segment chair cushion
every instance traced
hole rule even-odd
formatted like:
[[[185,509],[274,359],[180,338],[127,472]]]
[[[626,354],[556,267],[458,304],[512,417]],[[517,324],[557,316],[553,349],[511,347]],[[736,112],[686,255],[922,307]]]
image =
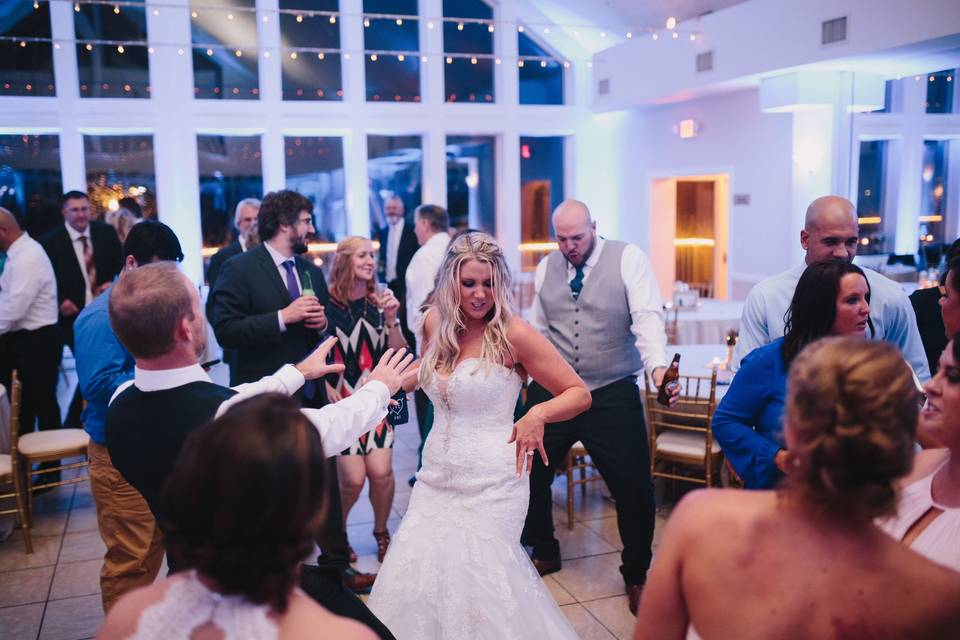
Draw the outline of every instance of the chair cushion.
[[[0,477],[10,474],[12,471],[12,460],[10,455],[4,454],[0,454]]]
[[[89,437],[83,429],[65,428],[33,432],[20,436],[17,442],[17,448],[21,454],[31,456],[83,448],[89,444]]]
[[[704,457],[706,446],[706,434],[679,430],[667,430],[657,435],[656,446],[658,452],[694,457]],[[720,446],[714,438],[712,442],[711,452],[718,454],[721,450]]]

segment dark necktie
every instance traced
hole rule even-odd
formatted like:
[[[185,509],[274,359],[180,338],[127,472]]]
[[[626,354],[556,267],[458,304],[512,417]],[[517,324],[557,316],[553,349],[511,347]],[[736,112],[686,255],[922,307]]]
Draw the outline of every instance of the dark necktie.
[[[88,278],[91,294],[94,294],[96,290],[96,279],[97,275],[93,255],[93,248],[86,235],[82,235],[78,238],[81,241],[85,268]]]
[[[283,262],[282,265],[286,271],[286,281],[288,292],[292,300],[297,300],[300,296],[300,291],[295,274],[295,263],[293,259],[290,259]]]
[[[584,269],[583,265],[575,266],[575,276],[570,282],[571,291],[574,299],[578,299],[579,296],[583,287],[584,273]]]

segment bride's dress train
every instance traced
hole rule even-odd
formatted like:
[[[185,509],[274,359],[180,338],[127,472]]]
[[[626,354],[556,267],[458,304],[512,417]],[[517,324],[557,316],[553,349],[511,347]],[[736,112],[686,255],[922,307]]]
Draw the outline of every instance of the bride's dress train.
[[[412,493],[407,512],[392,542],[369,599],[369,607],[399,640],[457,639],[561,639],[577,637],[518,541],[528,507],[529,483],[525,473],[521,480],[516,477],[515,444],[507,444],[522,379],[513,370],[472,358],[462,361],[447,379],[435,374],[424,388],[434,404],[435,420],[423,452],[423,465]]]

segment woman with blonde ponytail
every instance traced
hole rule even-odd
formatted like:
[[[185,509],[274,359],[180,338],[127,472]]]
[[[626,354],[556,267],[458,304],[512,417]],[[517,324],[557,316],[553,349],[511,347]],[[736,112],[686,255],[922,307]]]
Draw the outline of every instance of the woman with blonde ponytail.
[[[519,543],[528,503],[529,483],[525,476],[534,464],[548,463],[543,447],[543,432],[551,423],[570,419],[590,407],[590,391],[550,343],[512,311],[509,270],[498,243],[484,232],[467,232],[452,240],[439,273],[431,307],[425,315],[423,325],[424,348],[420,382],[434,405],[434,425],[424,447],[422,465],[406,512],[381,569],[369,602],[370,608],[399,640],[427,638],[577,638]],[[529,375],[552,393],[554,399],[538,405],[514,424],[513,413],[522,383]]]

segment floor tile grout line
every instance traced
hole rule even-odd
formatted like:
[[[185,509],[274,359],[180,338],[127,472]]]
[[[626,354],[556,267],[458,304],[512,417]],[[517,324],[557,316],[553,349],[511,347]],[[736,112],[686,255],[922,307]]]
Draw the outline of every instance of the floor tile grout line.
[[[76,490],[77,484],[71,485],[73,492],[70,498],[70,508],[68,511],[66,521],[64,525],[64,532],[60,537],[60,544],[58,548],[54,565],[54,570],[51,576],[49,585],[47,591],[47,595],[41,612],[40,623],[37,632],[37,640],[39,640],[44,624],[46,612],[52,591],[53,583],[55,579],[66,532],[74,502],[76,498]]]

